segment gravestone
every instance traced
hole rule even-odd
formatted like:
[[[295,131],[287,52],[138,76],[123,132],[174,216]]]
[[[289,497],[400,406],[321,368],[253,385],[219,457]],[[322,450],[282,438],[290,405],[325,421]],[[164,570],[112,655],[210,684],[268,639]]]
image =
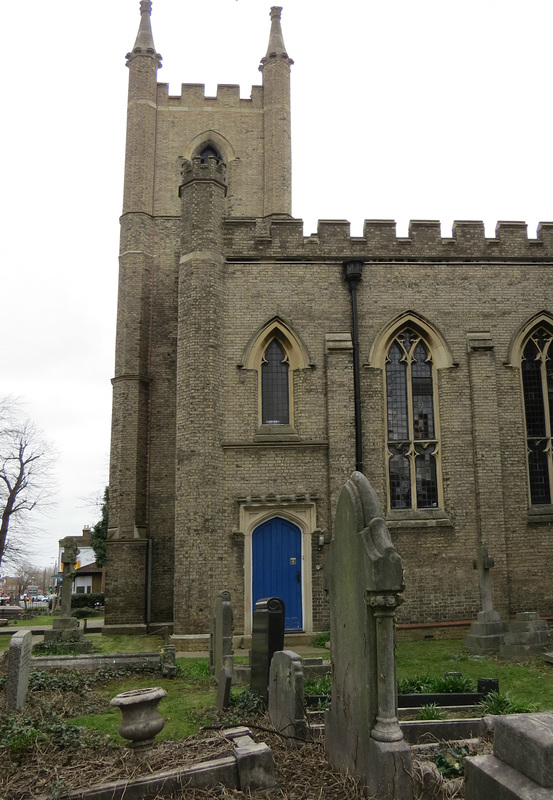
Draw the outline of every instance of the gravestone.
[[[77,619],[71,616],[71,610],[72,582],[75,575],[75,566],[79,551],[74,537],[65,537],[62,543],[63,547],[62,557],[63,567],[63,575],[61,587],[60,617],[53,619],[51,631],[44,631],[44,641],[55,644],[63,644],[70,643],[75,651],[83,653],[91,651],[92,644],[83,639],[83,632],[79,629]]]
[[[395,648],[395,615],[404,588],[402,562],[392,543],[374,491],[363,474],[354,472],[341,491],[336,511],[335,530],[325,570],[326,587],[330,605],[330,627],[332,674],[331,706],[326,714],[325,747],[328,760],[339,771],[353,775],[362,782],[370,796],[380,800],[413,800],[410,746],[405,742],[397,717],[397,690]]]
[[[175,645],[165,644],[162,651],[162,677],[172,678],[176,677],[177,672],[176,657],[176,649]]]
[[[230,592],[225,590],[218,593],[212,625],[210,657],[210,667],[217,680],[221,670],[225,667],[229,669],[232,675],[233,665],[233,616]]]
[[[230,699],[230,694],[232,679],[232,671],[227,667],[223,667],[217,676],[218,687],[216,697],[216,706],[219,711],[224,711],[229,707]]]
[[[509,798],[509,800],[553,800],[553,712],[541,712],[534,714],[525,714],[495,717],[493,754],[465,759],[465,800],[484,800]]]
[[[504,636],[498,652],[503,658],[524,659],[531,658],[544,652],[551,643],[551,635],[546,621],[539,618],[538,612],[521,612],[516,614],[515,620],[510,623],[508,632]]]
[[[477,558],[473,563],[473,567],[478,570],[479,584],[482,609],[477,615],[477,620],[471,624],[470,632],[465,639],[465,646],[471,653],[483,653],[498,652],[504,636],[508,629],[507,623],[502,621],[499,615],[493,608],[490,571],[494,566],[494,560],[489,556],[487,547],[484,543],[478,550]]]
[[[285,650],[276,652],[273,656],[270,667],[268,713],[272,724],[279,733],[292,737],[307,740],[308,731],[305,710],[304,685],[304,677],[302,661],[299,655],[292,651]]]
[[[257,600],[253,616],[252,645],[250,656],[251,674],[250,685],[252,690],[257,694],[267,703],[270,665],[274,653],[284,649],[285,604],[280,598],[273,597]]]
[[[5,693],[6,699],[7,710],[17,710],[22,708],[26,701],[28,687],[32,645],[32,631],[19,631],[12,635],[9,646],[6,685]]]

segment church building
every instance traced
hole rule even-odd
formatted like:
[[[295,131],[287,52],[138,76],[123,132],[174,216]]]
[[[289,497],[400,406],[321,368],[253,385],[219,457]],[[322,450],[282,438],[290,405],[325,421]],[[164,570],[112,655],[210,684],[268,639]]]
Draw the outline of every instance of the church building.
[[[353,469],[363,472],[374,487],[405,570],[406,591],[399,622],[450,622],[474,619],[481,602],[473,560],[484,543],[495,562],[492,578],[495,607],[504,618],[524,610],[553,616],[553,223],[540,223],[536,239],[529,238],[523,222],[498,222],[494,238],[486,238],[483,222],[456,221],[451,237],[443,238],[438,221],[411,221],[407,237],[398,237],[392,220],[365,220],[363,236],[351,236],[348,222],[322,219],[315,234],[304,236],[302,220],[291,215],[290,58],[285,48],[279,6],[271,9],[268,49],[260,64],[262,82],[243,100],[237,85],[219,84],[215,97],[205,96],[203,85],[185,83],[176,97],[156,77],[162,60],[153,43],[150,0],[141,0],[138,36],[128,59],[129,93],[113,405],[105,632],[143,632],[168,625],[181,649],[194,649],[209,632],[216,595],[230,590],[236,634],[250,634],[256,599],[277,595],[285,601],[287,631],[308,634],[329,629],[324,573],[338,495]]]

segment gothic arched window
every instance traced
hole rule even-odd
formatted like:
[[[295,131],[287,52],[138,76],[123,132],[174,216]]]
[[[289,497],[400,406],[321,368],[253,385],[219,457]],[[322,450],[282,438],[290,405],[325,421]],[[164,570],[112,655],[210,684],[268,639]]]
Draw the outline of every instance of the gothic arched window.
[[[287,354],[277,338],[273,338],[266,349],[263,355],[261,370],[262,418],[262,424],[289,424],[289,362]]]
[[[387,437],[389,501],[390,509],[413,509],[436,508],[439,504],[438,469],[437,464],[438,446],[434,390],[434,369],[430,347],[419,332],[410,327],[404,327],[393,339],[387,353],[386,364]]]
[[[526,425],[530,501],[532,505],[550,504],[553,493],[553,463],[552,440],[553,418],[553,360],[552,331],[547,327],[540,325],[531,332],[523,348],[521,367]]]

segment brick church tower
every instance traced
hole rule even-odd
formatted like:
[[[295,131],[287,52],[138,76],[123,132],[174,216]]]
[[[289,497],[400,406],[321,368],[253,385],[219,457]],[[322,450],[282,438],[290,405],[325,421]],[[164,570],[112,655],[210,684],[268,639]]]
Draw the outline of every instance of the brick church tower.
[[[207,637],[215,597],[223,588],[231,591],[236,633],[249,635],[255,599],[272,594],[284,597],[289,632],[328,631],[328,611],[322,578],[339,490],[354,469],[363,470],[375,488],[406,569],[407,589],[401,619],[412,622],[462,621],[474,618],[481,601],[472,562],[484,542],[494,560],[494,606],[504,615],[530,610],[553,615],[553,588],[548,567],[553,557],[553,409],[550,347],[553,339],[553,223],[540,223],[536,240],[528,238],[524,222],[498,222],[495,238],[485,238],[483,222],[455,222],[451,237],[442,237],[438,221],[412,221],[407,237],[397,238],[393,220],[366,220],[362,237],[351,237],[347,221],[323,220],[314,235],[304,237],[302,221],[291,216],[290,65],[281,29],[281,8],[272,7],[268,49],[261,61],[262,84],[241,100],[238,85],[218,85],[216,97],[207,97],[201,84],[184,84],[178,97],[156,78],[162,60],[153,44],[150,0],[140,0],[140,29],[128,58],[129,93],[113,405],[105,631],[143,631],[169,625],[179,646],[197,648]]]

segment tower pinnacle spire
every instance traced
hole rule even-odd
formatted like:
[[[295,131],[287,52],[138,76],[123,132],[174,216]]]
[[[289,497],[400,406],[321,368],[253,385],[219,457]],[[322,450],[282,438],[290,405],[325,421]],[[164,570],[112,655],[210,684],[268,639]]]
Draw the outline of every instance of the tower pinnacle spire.
[[[151,26],[150,17],[152,8],[152,4],[151,0],[140,0],[140,10],[141,18],[137,36],[132,52],[126,55],[129,60],[135,56],[140,55],[145,55],[156,58],[160,67],[161,65],[161,56],[156,53]]]
[[[286,59],[290,65],[294,63],[288,56],[284,43],[280,20],[281,18],[282,7],[274,6],[271,9],[271,28],[268,47],[266,55],[261,60],[260,70],[262,70],[267,62],[274,59]]]

